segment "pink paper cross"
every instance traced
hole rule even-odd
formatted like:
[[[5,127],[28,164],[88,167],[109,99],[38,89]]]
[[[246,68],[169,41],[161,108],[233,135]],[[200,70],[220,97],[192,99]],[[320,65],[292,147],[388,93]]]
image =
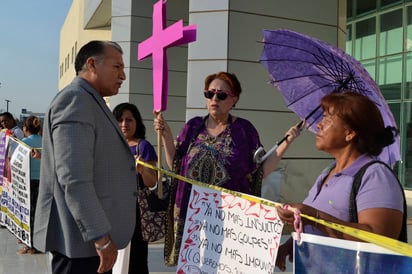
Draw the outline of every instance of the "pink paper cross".
[[[172,25],[166,28],[166,1],[161,0],[153,5],[153,19],[152,36],[144,41],[138,44],[138,60],[142,60],[151,55],[152,57],[153,73],[153,84],[154,112],[159,112],[167,109],[168,85],[168,75],[167,52],[167,48],[184,44],[195,41],[196,39],[196,25],[183,26],[183,20],[178,21]]]

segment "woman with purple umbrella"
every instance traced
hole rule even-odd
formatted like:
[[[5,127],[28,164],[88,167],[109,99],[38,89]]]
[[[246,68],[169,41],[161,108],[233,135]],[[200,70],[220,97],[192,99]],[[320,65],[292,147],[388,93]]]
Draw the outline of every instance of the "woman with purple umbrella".
[[[293,204],[292,207],[299,209],[301,213],[323,219],[323,220],[367,231],[406,242],[406,203],[402,187],[390,167],[382,162],[376,160],[383,148],[393,143],[397,132],[395,128],[389,126],[385,127],[380,111],[373,102],[362,94],[350,92],[332,93],[323,97],[320,104],[323,111],[323,118],[317,125],[316,145],[317,149],[327,152],[334,157],[335,161],[320,174],[305,200],[300,204]],[[308,220],[302,220],[305,233],[314,234],[336,238],[353,240],[357,239]],[[276,265],[284,272],[286,256],[292,261],[292,251],[293,243],[291,238],[279,248]],[[287,224],[294,223],[294,212],[278,207],[278,213],[281,220]]]
[[[227,189],[258,196],[261,196],[261,178],[271,173],[277,166],[285,150],[292,141],[301,131],[296,127],[292,127],[287,133],[288,137],[286,142],[279,146],[276,153],[272,153],[262,165],[258,165],[254,160],[254,155],[257,149],[262,146],[256,129],[248,120],[231,115],[230,112],[239,99],[241,91],[241,84],[233,73],[221,72],[205,77],[204,93],[209,114],[204,117],[195,117],[189,120],[180,131],[175,144],[170,128],[160,114],[154,121],[154,130],[160,130],[165,150],[166,160],[173,172],[194,180],[222,187]],[[188,202],[190,195],[191,185],[181,181],[174,181],[172,186],[173,192],[170,196],[173,207],[169,207],[165,244],[165,259],[167,265],[175,265],[179,254]]]

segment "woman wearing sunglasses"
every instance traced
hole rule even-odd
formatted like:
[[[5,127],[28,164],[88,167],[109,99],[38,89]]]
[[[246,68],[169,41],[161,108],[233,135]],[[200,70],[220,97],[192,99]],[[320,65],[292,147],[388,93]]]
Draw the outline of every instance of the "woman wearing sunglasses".
[[[165,151],[165,155],[167,163],[174,173],[179,174],[187,178],[244,193],[260,196],[261,192],[261,178],[271,173],[276,167],[287,147],[301,131],[296,127],[292,127],[287,133],[290,137],[260,166],[254,162],[253,157],[257,149],[262,146],[256,129],[248,120],[231,115],[230,112],[239,100],[241,89],[240,83],[235,75],[227,72],[220,72],[206,77],[203,93],[206,99],[208,114],[203,117],[195,117],[189,120],[182,128],[175,142],[169,126],[160,113],[154,120],[154,128],[161,133]],[[177,187],[170,197],[174,198],[174,207],[170,207],[168,216],[174,216],[174,220],[168,220],[165,244],[165,260],[167,265],[172,266],[177,264],[179,252],[187,209],[188,200],[190,195],[191,185],[176,179]],[[174,225],[171,225],[170,221],[174,221]]]

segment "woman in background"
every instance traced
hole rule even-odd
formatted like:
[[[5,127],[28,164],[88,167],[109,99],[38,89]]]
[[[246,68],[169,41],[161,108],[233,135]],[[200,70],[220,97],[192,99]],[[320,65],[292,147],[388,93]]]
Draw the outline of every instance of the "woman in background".
[[[30,116],[24,121],[23,126],[24,137],[22,140],[24,143],[31,147],[30,168],[30,227],[32,233],[34,222],[34,215],[37,202],[37,198],[39,189],[40,167],[40,159],[33,157],[33,149],[38,150],[42,145],[42,138],[40,134],[41,128],[41,121],[38,117],[34,116]],[[16,253],[21,254],[34,254],[39,252],[35,248],[31,248],[25,245]],[[32,234],[31,237],[32,240]]]
[[[114,108],[113,113],[128,143],[132,153],[135,157],[147,163],[155,166],[157,162],[157,156],[153,147],[146,139],[146,129],[139,111],[135,105],[128,103],[121,103]],[[147,274],[149,273],[148,266],[148,242],[143,239],[142,233],[141,212],[136,200],[136,225],[134,234],[131,241],[130,251],[129,268],[128,273],[132,274],[136,273]],[[138,189],[145,187],[155,187],[157,180],[155,171],[149,168],[138,165],[137,168],[137,175]]]

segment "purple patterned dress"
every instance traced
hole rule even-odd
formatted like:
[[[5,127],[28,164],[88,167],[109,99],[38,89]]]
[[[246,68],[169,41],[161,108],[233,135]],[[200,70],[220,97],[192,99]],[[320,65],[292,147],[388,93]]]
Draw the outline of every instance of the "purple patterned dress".
[[[215,138],[208,135],[205,125],[206,117],[194,117],[187,122],[181,130],[176,141],[176,151],[173,166],[173,172],[194,180],[222,187],[227,189],[249,194],[260,196],[260,191],[262,176],[262,170],[253,160],[254,153],[261,145],[258,133],[253,125],[247,120],[238,117],[232,122],[230,116],[228,127]],[[165,246],[165,260],[167,265],[176,265],[180,249],[188,203],[191,190],[191,184],[175,180],[172,187],[171,204],[169,208]]]

